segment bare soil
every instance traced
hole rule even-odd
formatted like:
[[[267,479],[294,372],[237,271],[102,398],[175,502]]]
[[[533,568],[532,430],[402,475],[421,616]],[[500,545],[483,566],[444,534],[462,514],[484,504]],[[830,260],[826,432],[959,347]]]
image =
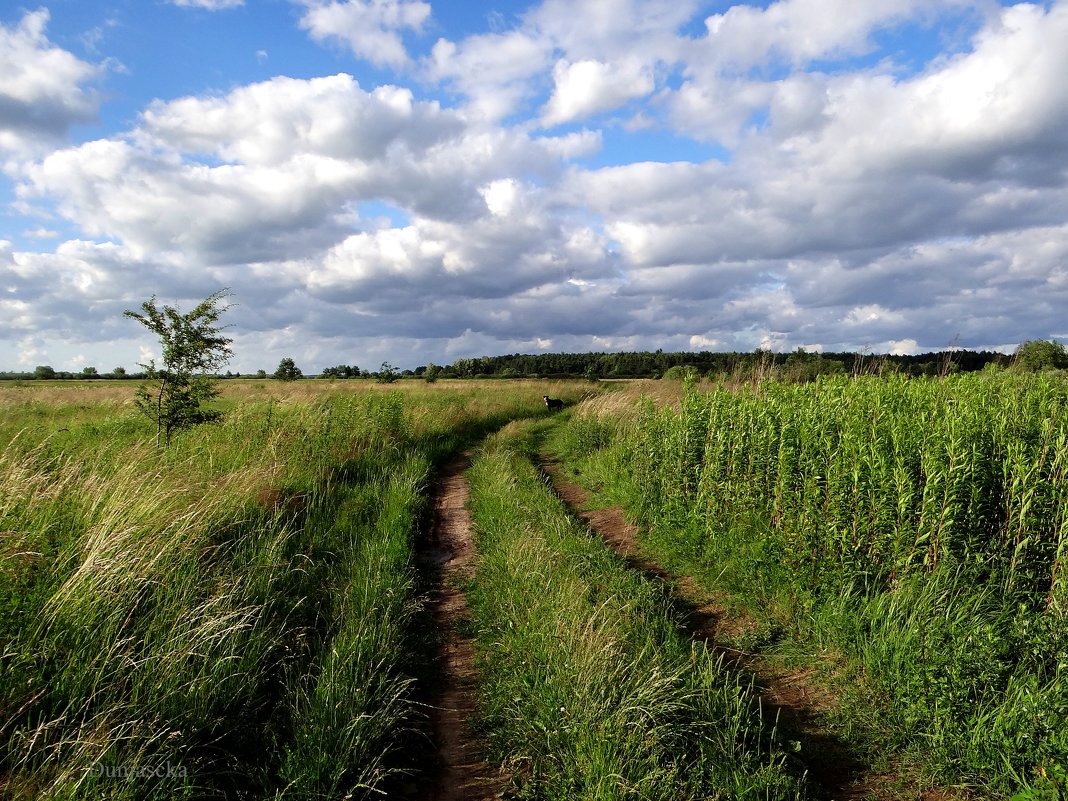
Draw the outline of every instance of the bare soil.
[[[590,529],[598,534],[636,569],[667,582],[672,586],[675,601],[683,611],[688,631],[715,652],[723,654],[728,663],[754,677],[763,707],[778,718],[788,737],[802,744],[798,758],[818,796],[836,801],[855,801],[861,799],[923,799],[927,801],[950,797],[937,790],[920,791],[901,776],[875,773],[869,765],[821,721],[821,716],[836,705],[833,695],[814,681],[811,671],[790,670],[758,655],[727,647],[723,641],[756,624],[728,608],[722,597],[702,591],[690,577],[673,575],[643,554],[638,544],[636,528],[627,521],[619,507],[588,509],[588,493],[580,486],[567,478],[557,461],[543,460],[539,467],[549,478],[557,494]]]
[[[440,641],[437,657],[440,683],[430,700],[430,720],[435,749],[435,763],[417,797],[422,801],[482,801],[499,798],[508,784],[508,777],[484,760],[485,744],[470,724],[477,710],[477,675],[473,642],[464,632],[464,624],[470,614],[462,585],[474,574],[474,548],[470,517],[466,505],[470,489],[464,472],[469,465],[469,454],[463,454],[448,464],[439,476],[433,498],[433,518],[428,537],[419,554],[424,561],[440,567],[440,578],[430,600],[430,608]]]

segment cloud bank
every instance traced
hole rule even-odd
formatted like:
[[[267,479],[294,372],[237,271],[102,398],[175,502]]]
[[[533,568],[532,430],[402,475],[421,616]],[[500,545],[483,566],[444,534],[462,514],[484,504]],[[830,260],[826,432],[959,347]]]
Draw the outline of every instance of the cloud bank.
[[[58,244],[33,235],[0,237],[0,353],[8,369],[92,353],[130,367],[143,344],[120,316],[150,294],[194,302],[223,285],[233,288],[237,369],[273,368],[281,355],[294,356],[307,373],[340,362],[373,366],[384,359],[405,366],[487,353],[540,350],[797,348],[915,351],[948,346],[1007,347],[1026,339],[1064,336],[1068,278],[1068,3],[781,0],[764,7],[740,4],[703,17],[698,2],[544,0],[487,30],[450,38],[439,34],[434,5],[414,0],[303,2],[293,4],[293,33],[349,54],[354,70],[309,77],[277,76],[191,96],[147,99],[130,126],[114,135],[71,142],[71,126],[93,120],[104,108],[95,88],[105,70],[48,41],[49,12],[32,11],[0,28],[0,150],[20,231],[59,234]],[[358,63],[392,75],[389,81],[356,78]]]

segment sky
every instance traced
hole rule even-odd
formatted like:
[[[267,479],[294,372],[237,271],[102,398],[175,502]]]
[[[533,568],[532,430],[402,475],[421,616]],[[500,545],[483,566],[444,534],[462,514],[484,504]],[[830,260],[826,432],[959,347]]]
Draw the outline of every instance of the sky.
[[[155,337],[123,314],[151,297],[185,311],[226,287],[234,372],[272,371],[288,356],[308,375],[341,363],[375,371],[384,360],[402,369],[486,354],[642,350],[925,352],[953,347],[1010,351],[1023,340],[1068,339],[1068,0],[1029,4],[980,0],[796,0],[742,3],[692,0],[57,0],[37,5],[0,5],[0,370],[133,368],[160,355]]]

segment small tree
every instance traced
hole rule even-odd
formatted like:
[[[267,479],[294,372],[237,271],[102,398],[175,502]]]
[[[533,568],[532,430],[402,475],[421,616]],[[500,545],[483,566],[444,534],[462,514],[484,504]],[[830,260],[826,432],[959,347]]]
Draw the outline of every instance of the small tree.
[[[280,362],[278,367],[273,375],[277,379],[285,381],[292,381],[302,378],[303,374],[299,367],[296,366],[293,358],[285,357]]]
[[[377,379],[379,383],[392,383],[398,379],[399,375],[397,369],[385,360],[381,365],[380,370],[377,375]]]
[[[43,380],[54,379],[56,376],[56,372],[51,366],[45,365],[40,365],[34,368],[34,379]]]
[[[221,411],[201,408],[203,404],[220,394],[207,373],[216,371],[232,356],[231,339],[222,335],[223,328],[218,325],[219,317],[230,307],[221,303],[229,294],[228,290],[220,290],[207,298],[186,314],[171,306],[157,307],[155,295],[141,305],[141,312],[126,310],[123,315],[138,321],[159,337],[162,348],[162,367],[158,370],[153,359],[142,365],[151,384],[143,384],[137,391],[136,406],[157,424],[156,442],[169,444],[173,435],[182,429],[221,418]]]

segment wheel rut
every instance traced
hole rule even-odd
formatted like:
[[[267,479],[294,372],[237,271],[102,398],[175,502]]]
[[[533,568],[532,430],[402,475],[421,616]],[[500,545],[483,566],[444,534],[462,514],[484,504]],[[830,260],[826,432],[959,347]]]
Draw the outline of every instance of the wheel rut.
[[[723,637],[745,628],[746,622],[731,614],[725,605],[699,588],[691,577],[674,575],[642,554],[638,546],[636,528],[626,521],[620,508],[588,509],[588,495],[584,488],[566,478],[559,462],[543,456],[538,466],[556,493],[582,521],[620,554],[633,569],[666,582],[673,588],[674,599],[684,613],[687,630],[736,669],[753,676],[762,705],[779,719],[789,737],[801,743],[800,763],[806,771],[817,797],[836,801],[883,800],[911,798],[926,801],[945,799],[948,795],[938,790],[918,791],[900,776],[877,773],[841,739],[820,723],[820,716],[833,705],[833,700],[810,681],[804,672],[787,671],[753,654],[726,647]]]
[[[471,464],[467,453],[456,457],[445,466],[437,479],[432,502],[432,522],[418,554],[430,572],[436,573],[436,581],[429,600],[429,607],[439,638],[436,659],[439,681],[429,697],[429,717],[434,749],[434,760],[416,797],[420,801],[479,801],[500,798],[508,784],[508,777],[484,760],[485,742],[472,727],[472,720],[477,710],[477,673],[473,639],[463,631],[469,616],[469,607],[461,585],[474,575],[474,546],[470,515],[466,507],[470,489],[464,472]]]

